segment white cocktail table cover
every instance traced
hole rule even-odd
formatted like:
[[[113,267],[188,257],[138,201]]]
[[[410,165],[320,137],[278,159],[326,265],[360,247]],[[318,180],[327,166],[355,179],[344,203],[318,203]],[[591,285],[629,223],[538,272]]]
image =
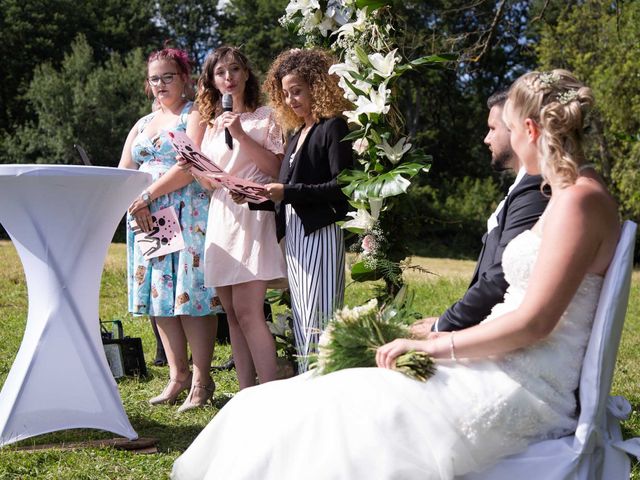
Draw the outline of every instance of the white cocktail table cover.
[[[117,225],[131,202],[151,181],[150,175],[136,171],[104,167],[45,165],[0,165],[0,222],[11,237],[23,264],[28,291],[28,318],[22,343],[0,394],[0,447],[36,435],[71,428],[95,428],[110,431],[131,439],[138,438],[124,411],[117,387],[106,360],[101,340],[98,315],[98,305],[101,275],[108,248]]]

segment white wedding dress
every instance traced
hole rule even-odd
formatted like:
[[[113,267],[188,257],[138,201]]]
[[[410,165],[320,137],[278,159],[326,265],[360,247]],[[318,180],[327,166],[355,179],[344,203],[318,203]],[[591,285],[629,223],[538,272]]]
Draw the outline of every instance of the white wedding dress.
[[[373,368],[348,369],[324,376],[305,375],[244,390],[225,406],[175,463],[172,479],[242,480],[333,480],[446,479],[485,467],[501,457],[522,450],[531,442],[572,433],[576,424],[576,392],[583,358],[602,283],[601,276],[588,274],[552,334],[542,342],[497,358],[478,361],[439,362],[435,375],[426,382],[418,382],[392,370]],[[509,243],[504,253],[503,264],[506,278],[510,285],[503,303],[496,306],[486,321],[517,308],[521,303],[540,244],[540,238],[532,231],[525,231]]]

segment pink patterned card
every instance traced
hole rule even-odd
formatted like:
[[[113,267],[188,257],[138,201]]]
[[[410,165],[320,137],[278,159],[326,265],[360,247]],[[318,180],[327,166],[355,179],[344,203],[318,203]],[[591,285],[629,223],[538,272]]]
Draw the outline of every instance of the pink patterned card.
[[[266,191],[263,185],[242,178],[227,174],[196,147],[186,133],[178,131],[170,131],[169,135],[172,146],[181,157],[192,165],[192,171],[194,175],[206,178],[215,182],[231,191],[245,196],[248,201],[254,203],[260,203],[268,200],[264,194]]]
[[[174,207],[170,206],[152,213],[153,229],[149,232],[143,232],[138,226],[136,220],[131,220],[130,224],[134,234],[135,242],[139,247],[144,257],[149,259],[169,254],[175,252],[184,248],[184,240],[178,218]]]

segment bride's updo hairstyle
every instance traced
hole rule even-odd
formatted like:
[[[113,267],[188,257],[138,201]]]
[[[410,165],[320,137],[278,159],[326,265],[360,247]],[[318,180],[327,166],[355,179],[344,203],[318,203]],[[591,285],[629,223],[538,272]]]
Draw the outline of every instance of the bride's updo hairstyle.
[[[510,88],[508,98],[511,105],[507,106],[510,115],[523,120],[528,118],[536,122],[541,128],[541,134],[538,140],[541,153],[540,169],[545,180],[563,187],[574,184],[578,176],[580,166],[585,163],[583,147],[585,118],[593,103],[593,97],[591,89],[578,80],[571,72],[561,69],[557,69],[547,72],[530,72],[520,77]]]

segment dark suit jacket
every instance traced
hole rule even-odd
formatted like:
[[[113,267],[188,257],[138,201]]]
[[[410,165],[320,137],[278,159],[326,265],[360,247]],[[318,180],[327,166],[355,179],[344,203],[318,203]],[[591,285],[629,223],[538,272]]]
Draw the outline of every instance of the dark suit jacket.
[[[498,226],[483,236],[483,245],[470,286],[464,296],[444,313],[434,326],[434,330],[443,331],[460,330],[480,323],[490,312],[492,308],[503,300],[508,284],[505,280],[502,265],[502,254],[509,241],[525,230],[532,227],[545,209],[549,199],[540,191],[541,177],[525,175],[521,181],[507,197],[503,208],[498,217]]]
[[[281,167],[278,181],[284,184],[284,200],[275,206],[277,235],[279,240],[285,235],[285,204],[290,203],[301,220],[306,235],[337,221],[344,219],[349,207],[348,201],[337,182],[337,176],[342,170],[353,167],[352,145],[350,141],[342,141],[349,131],[346,121],[338,116],[321,120],[310,129],[302,145],[297,146],[300,130],[289,141]],[[289,160],[294,150],[296,150],[294,164],[289,167]]]

